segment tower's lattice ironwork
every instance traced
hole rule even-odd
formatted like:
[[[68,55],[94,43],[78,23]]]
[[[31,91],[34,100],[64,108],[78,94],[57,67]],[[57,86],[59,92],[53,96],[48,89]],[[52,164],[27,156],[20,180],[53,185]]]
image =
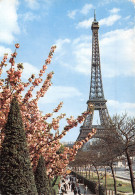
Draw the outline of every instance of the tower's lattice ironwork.
[[[92,105],[94,110],[98,110],[99,111],[100,125],[92,125],[94,113],[87,115],[87,116],[83,124],[80,129],[80,133],[77,139],[77,141],[79,141],[85,138],[92,129],[92,128],[96,128],[97,129],[97,133],[95,134],[94,138],[103,138],[111,134],[112,125],[111,121],[106,104],[107,101],[104,96],[103,86],[102,81],[101,68],[100,59],[99,44],[98,35],[99,25],[97,21],[96,20],[96,16],[94,12],[94,20],[92,23],[91,29],[92,31],[92,53],[91,72],[91,78],[90,89],[89,100],[87,101],[88,107],[87,109],[89,109],[89,106]]]

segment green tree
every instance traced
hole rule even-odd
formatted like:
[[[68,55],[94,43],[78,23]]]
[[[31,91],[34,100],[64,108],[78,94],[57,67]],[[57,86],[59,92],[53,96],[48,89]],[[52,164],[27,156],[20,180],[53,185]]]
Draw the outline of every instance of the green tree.
[[[8,115],[8,119],[4,129],[5,135],[4,142],[3,140],[1,153],[0,170],[0,180],[1,192],[3,195],[16,194],[20,195],[24,195],[28,194],[35,195],[37,194],[37,191],[34,179],[34,176],[30,162],[29,154],[26,141],[25,133],[24,129],[21,115],[19,106],[17,101],[14,97],[11,103],[10,110],[10,111]]]
[[[40,156],[37,167],[36,166],[35,176],[35,180],[37,188],[38,194],[41,195],[39,194],[46,195],[51,195],[51,190],[52,190],[50,186],[48,177],[46,173],[45,161],[43,157],[44,156]]]

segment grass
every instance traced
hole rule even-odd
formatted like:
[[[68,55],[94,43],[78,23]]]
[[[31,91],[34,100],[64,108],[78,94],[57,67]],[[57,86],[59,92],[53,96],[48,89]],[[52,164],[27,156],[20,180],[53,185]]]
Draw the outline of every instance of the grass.
[[[117,186],[117,191],[124,193],[131,193],[132,191],[131,184],[127,182],[123,182],[117,178],[116,182]],[[107,175],[107,189],[110,190],[114,190],[114,186],[112,185],[114,185],[113,178],[109,175]],[[96,173],[93,172],[91,175],[90,180],[95,181],[97,182],[98,180]],[[102,176],[100,176],[100,181],[104,186],[105,184],[105,178]],[[84,171],[83,176],[86,177],[86,173]],[[89,175],[87,175],[87,179],[89,179]]]

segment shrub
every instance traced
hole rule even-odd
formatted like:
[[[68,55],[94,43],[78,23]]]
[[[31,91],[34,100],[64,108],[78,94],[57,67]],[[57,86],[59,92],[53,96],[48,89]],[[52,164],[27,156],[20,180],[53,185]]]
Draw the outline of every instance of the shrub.
[[[40,156],[37,167],[36,166],[35,176],[35,180],[38,193],[40,195],[40,194],[45,195],[52,195],[51,192],[51,186],[50,186],[48,177],[46,173],[45,161],[43,157],[44,156]]]
[[[22,119],[19,106],[17,101],[14,97],[11,103],[10,110],[10,111],[8,115],[8,119],[4,130],[5,136],[4,140],[2,144],[1,154],[0,167],[0,179],[1,193],[4,195],[13,194],[17,194],[22,195],[27,194],[36,195],[37,193],[34,177],[31,165],[30,164],[29,152],[28,151],[26,140]]]

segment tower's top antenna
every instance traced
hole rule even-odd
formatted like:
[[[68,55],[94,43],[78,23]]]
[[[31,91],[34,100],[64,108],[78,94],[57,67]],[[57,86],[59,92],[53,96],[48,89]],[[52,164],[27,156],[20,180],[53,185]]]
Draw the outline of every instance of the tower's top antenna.
[[[96,12],[94,8],[94,21],[96,21]]]

